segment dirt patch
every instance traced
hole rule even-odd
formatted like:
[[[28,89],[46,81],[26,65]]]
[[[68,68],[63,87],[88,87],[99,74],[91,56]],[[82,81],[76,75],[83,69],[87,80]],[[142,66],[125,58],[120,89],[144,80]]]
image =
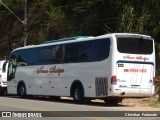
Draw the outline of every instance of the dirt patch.
[[[151,102],[156,100],[158,98],[154,97],[150,97],[152,98],[127,98],[123,99],[122,104],[127,105],[133,106],[134,107],[138,107],[136,106],[141,107],[151,107],[150,104]]]

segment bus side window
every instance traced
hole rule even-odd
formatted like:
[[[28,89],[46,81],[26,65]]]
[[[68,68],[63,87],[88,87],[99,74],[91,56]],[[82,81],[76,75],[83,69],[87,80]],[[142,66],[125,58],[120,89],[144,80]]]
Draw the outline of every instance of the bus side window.
[[[77,43],[66,44],[65,47],[65,56],[64,61],[67,63],[73,63],[84,62],[88,62],[101,61],[109,57],[110,47],[110,39],[106,38],[107,39],[100,39],[92,41],[85,41]]]
[[[55,56],[58,63],[61,62],[62,62],[64,54],[64,48],[61,44],[60,46],[57,47],[59,47],[56,51],[56,56]]]
[[[18,57],[17,66],[25,66],[29,64],[27,64],[28,62],[28,56],[27,52],[28,54],[27,50],[22,50],[24,51],[19,51]]]
[[[62,63],[64,54],[64,49],[63,45],[56,45],[58,46],[53,46],[52,49],[51,58],[54,64],[55,63]]]
[[[86,55],[84,51],[84,48],[83,43],[73,43],[69,44],[66,44],[65,47],[65,56],[64,61],[67,63],[72,63],[83,62],[84,59],[86,59]]]

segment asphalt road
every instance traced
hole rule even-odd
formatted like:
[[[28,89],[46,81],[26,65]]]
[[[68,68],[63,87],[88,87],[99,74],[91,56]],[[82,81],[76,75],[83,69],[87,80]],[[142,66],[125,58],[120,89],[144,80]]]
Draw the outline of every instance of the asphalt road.
[[[160,120],[160,117],[136,117],[131,116],[127,117],[127,116],[121,117],[121,115],[123,116],[123,114],[127,115],[128,113],[131,114],[138,115],[138,113],[134,114],[135,113],[130,111],[151,111],[151,109],[144,108],[138,109],[134,107],[120,104],[115,106],[111,105],[106,105],[101,101],[96,101],[89,103],[80,104],[76,104],[72,99],[64,98],[61,99],[56,101],[52,99],[45,97],[35,97],[23,99],[16,96],[6,95],[8,96],[1,96],[0,99],[0,112],[1,110],[0,116],[4,116],[0,118],[1,119],[7,119],[5,120],[13,119],[17,120],[22,118],[23,116],[23,119],[44,120],[48,119],[63,120],[91,120],[136,120]],[[160,113],[160,108],[155,110],[159,112],[157,113]],[[123,112],[119,112],[121,111],[125,111],[125,113]],[[33,117],[39,117],[37,118],[31,118]],[[12,116],[12,118],[9,117]],[[107,117],[110,116],[112,117]],[[116,116],[118,117],[113,117]]]

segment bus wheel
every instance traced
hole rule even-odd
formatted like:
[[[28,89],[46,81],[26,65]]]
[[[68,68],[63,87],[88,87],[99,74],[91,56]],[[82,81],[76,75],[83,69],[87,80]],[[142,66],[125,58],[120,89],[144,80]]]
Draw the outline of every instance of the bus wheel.
[[[73,92],[73,96],[74,100],[78,103],[82,103],[84,100],[84,96],[83,92],[82,87],[81,88],[78,84],[76,87],[75,85]]]
[[[17,90],[18,96],[20,96],[22,98],[24,98],[26,95],[26,88],[24,84],[20,84],[18,87],[18,92]]]

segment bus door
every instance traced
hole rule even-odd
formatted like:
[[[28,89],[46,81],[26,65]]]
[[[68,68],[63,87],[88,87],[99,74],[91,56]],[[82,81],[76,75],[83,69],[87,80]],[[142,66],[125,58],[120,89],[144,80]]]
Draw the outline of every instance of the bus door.
[[[7,85],[7,74],[8,64],[8,60],[5,60],[2,65],[2,77],[1,75],[2,79],[3,85],[5,88]]]
[[[17,91],[13,91],[17,89],[13,89],[17,86],[17,83],[15,81],[15,76],[17,65],[18,55],[15,51],[14,53],[12,53],[8,64],[8,68],[7,79],[8,83],[7,84],[7,88],[8,90],[13,92],[14,93]]]

